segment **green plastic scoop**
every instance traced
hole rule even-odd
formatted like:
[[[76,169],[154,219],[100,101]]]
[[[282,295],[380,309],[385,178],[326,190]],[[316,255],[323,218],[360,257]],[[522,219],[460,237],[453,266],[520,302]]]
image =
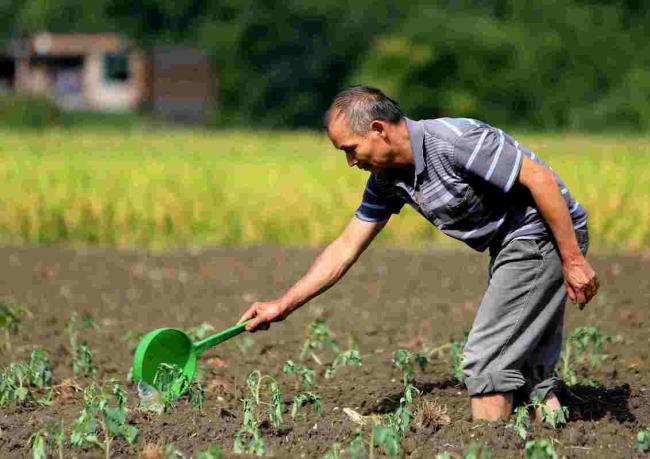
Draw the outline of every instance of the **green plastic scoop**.
[[[132,377],[135,382],[144,381],[154,388],[154,378],[159,364],[164,363],[179,366],[190,382],[195,373],[198,356],[210,348],[242,333],[250,320],[224,330],[197,342],[193,343],[188,335],[182,330],[175,328],[160,328],[147,333],[140,341],[135,351],[132,370]]]

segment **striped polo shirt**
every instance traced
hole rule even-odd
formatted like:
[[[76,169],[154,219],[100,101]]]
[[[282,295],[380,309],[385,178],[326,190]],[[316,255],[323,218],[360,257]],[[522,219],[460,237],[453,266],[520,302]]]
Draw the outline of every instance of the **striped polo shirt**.
[[[545,164],[538,156],[521,145],[504,131],[477,120],[465,118],[444,118],[416,121],[406,118],[414,160],[414,166],[391,169],[384,172],[371,174],[363,194],[363,199],[355,214],[359,219],[372,222],[383,221],[391,215],[399,213],[406,202],[444,233],[467,244],[476,250],[482,251],[491,246],[497,248],[514,239],[541,239],[549,237],[550,231],[536,207],[529,191],[517,181],[523,155],[540,164]],[[575,230],[587,225],[587,212],[571,195],[559,176],[553,172],[570,213]]]

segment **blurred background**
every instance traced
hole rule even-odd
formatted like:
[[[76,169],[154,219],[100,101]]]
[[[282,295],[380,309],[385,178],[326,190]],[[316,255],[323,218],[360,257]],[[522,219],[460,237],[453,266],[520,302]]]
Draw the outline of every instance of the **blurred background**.
[[[336,92],[351,84],[375,85],[398,100],[411,119],[445,116],[475,117],[510,131],[554,165],[591,214],[596,243],[604,250],[647,250],[650,246],[650,141],[650,3],[643,0],[448,0],[411,2],[307,0],[294,1],[100,0],[0,0],[0,106],[1,166],[0,241],[158,247],[272,242],[322,244],[338,233],[358,203],[366,177],[347,170],[342,158],[332,151],[320,129],[322,116]],[[442,243],[439,234],[407,212],[381,240],[404,245]]]

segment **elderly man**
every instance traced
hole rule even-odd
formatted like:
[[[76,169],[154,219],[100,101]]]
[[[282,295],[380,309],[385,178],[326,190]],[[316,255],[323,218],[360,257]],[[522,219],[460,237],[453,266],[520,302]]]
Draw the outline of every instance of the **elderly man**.
[[[371,172],[360,205],[342,234],[320,254],[306,274],[277,300],[254,303],[243,315],[239,322],[253,318],[247,330],[267,329],[271,322],[283,320],[292,312],[336,283],[352,265],[389,220],[406,202],[445,234],[463,241],[477,251],[489,250],[491,258],[488,284],[464,350],[464,371],[474,419],[503,420],[511,414],[514,391],[523,391],[530,399],[539,398],[553,411],[561,407],[554,393],[558,383],[552,373],[561,349],[564,309],[567,296],[583,307],[596,294],[599,285],[596,274],[584,257],[588,246],[587,214],[555,173],[537,156],[501,130],[479,121],[466,118],[444,118],[416,121],[406,118],[397,103],[375,88],[357,85],[338,94],[326,116],[326,125],[329,137],[335,147],[344,151],[349,165]]]

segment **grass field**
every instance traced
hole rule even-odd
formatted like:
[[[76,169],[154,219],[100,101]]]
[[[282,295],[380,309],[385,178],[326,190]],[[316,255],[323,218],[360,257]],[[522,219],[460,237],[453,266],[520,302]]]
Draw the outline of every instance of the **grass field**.
[[[260,243],[325,244],[339,233],[358,205],[367,174],[347,167],[342,153],[334,150],[323,133],[213,132],[182,130],[95,130],[66,130],[26,131],[0,130],[0,243],[136,246],[159,249],[215,244],[255,244]],[[589,213],[593,250],[644,251],[650,249],[650,137],[641,137],[532,134],[515,136],[554,167]],[[461,245],[443,235],[407,206],[379,237],[383,243],[414,247],[433,243],[448,246]]]

